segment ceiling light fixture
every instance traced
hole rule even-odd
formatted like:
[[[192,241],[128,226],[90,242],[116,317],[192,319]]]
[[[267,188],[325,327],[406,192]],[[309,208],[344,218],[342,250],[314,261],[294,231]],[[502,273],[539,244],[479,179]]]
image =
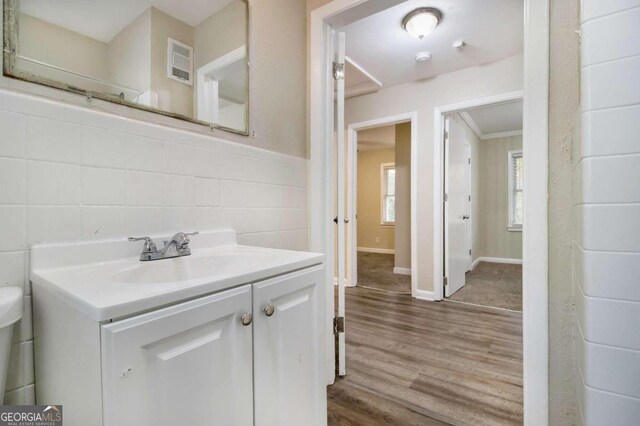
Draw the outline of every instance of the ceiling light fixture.
[[[419,39],[422,39],[430,34],[442,20],[442,14],[438,9],[427,7],[419,8],[414,10],[405,16],[402,21],[402,28],[408,32],[412,36]]]
[[[418,63],[425,63],[431,60],[431,54],[428,52],[418,52],[415,57],[415,61]]]

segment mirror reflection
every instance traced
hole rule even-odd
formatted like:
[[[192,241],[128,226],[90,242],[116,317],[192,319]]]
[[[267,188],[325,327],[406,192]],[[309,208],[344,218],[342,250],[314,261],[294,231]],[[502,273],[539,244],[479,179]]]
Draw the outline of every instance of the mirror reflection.
[[[19,30],[15,41],[12,71],[14,76],[70,90],[90,91],[97,97],[123,103],[127,103],[186,119],[208,123],[244,134],[248,133],[248,88],[247,35],[248,15],[247,2],[242,0],[210,0],[204,1],[160,0],[19,0],[14,12]]]

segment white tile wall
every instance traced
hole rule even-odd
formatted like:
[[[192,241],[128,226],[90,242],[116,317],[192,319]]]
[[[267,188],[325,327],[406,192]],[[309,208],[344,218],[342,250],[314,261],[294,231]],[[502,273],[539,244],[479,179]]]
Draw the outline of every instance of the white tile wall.
[[[576,292],[578,369],[580,374],[578,394],[582,423],[588,425],[612,424],[621,425],[637,424],[640,413],[640,275],[640,134],[640,27],[640,0],[582,0],[582,145],[576,172],[581,174],[576,181],[580,186],[576,199],[576,222],[575,279],[578,285]]]
[[[210,137],[137,121],[0,89],[0,236],[0,285],[17,285],[25,288],[25,317],[15,328],[10,370],[5,403],[34,403],[33,334],[31,324],[31,298],[28,280],[28,246],[32,243],[120,237],[229,226],[237,229],[240,243],[291,249],[307,250],[307,161]]]

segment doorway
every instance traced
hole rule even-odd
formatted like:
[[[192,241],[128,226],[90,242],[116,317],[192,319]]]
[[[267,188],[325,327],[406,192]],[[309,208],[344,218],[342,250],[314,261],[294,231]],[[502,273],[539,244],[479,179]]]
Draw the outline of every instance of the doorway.
[[[524,87],[524,110],[523,149],[525,160],[525,179],[528,183],[523,205],[527,224],[523,229],[524,260],[527,264],[523,281],[524,343],[524,424],[548,424],[548,367],[547,256],[547,189],[548,91],[549,43],[548,37],[549,15],[548,1],[536,2],[525,0]],[[334,58],[332,50],[333,26],[351,22],[363,13],[370,14],[389,6],[389,2],[350,0],[335,0],[311,12],[310,27],[310,135],[311,139],[310,182],[310,249],[326,253],[328,264],[333,264],[333,205],[334,193],[331,173],[333,154],[333,144],[325,143],[333,138],[333,85],[330,78]],[[443,107],[433,107],[434,120],[423,118],[424,132],[434,135],[432,144],[425,138],[425,146],[420,150],[434,149],[432,160],[442,158],[438,141],[441,137],[442,124],[440,120]],[[433,173],[433,231],[442,225],[441,199],[442,178],[441,173]],[[428,268],[417,276],[426,278],[425,273],[432,273],[433,290],[423,290],[426,299],[436,300],[442,278],[442,264],[433,263],[433,271]],[[333,382],[333,351],[331,332],[332,306],[327,303],[327,350],[329,363],[327,371],[328,383]],[[442,259],[442,234],[428,232],[422,240],[433,238],[434,245],[424,244],[422,248],[432,246],[434,259]],[[328,271],[326,278],[328,301],[333,297],[332,274]],[[425,201],[418,210],[425,214],[431,204]],[[442,166],[434,160],[434,170]]]
[[[349,285],[414,295],[416,287],[414,270],[416,247],[414,220],[416,215],[415,206],[412,201],[412,195],[415,185],[415,128],[416,124],[415,113],[407,113],[347,125],[347,167],[346,174],[347,216],[354,218],[347,227],[347,257],[346,280]]]
[[[444,264],[443,295],[446,300],[517,311],[522,312],[522,244],[524,184],[523,175],[524,158],[522,152],[522,99],[513,94],[516,99],[449,112],[444,115],[443,151],[444,155],[444,212],[443,216],[444,248]]]

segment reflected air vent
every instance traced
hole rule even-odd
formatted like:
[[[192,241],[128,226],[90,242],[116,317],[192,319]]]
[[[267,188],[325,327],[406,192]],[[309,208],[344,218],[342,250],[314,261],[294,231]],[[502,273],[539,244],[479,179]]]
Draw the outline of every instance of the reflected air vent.
[[[189,85],[193,84],[192,76],[193,72],[193,48],[187,45],[172,39],[168,37],[168,49],[167,76],[172,79],[182,82]]]

